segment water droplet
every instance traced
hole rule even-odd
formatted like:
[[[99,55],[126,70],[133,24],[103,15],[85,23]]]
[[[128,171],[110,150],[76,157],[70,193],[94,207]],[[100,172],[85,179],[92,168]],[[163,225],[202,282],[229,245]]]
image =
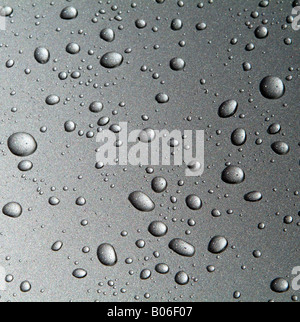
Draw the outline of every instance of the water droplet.
[[[187,285],[189,282],[189,276],[183,271],[176,273],[175,279],[176,283],[180,285]]]
[[[147,195],[142,192],[139,192],[138,191],[131,193],[129,196],[129,200],[134,207],[138,210],[142,211],[143,212],[150,212],[154,210],[155,209],[155,205],[153,201]]]
[[[92,102],[89,107],[89,110],[93,113],[100,113],[103,109],[104,107],[102,103],[100,102]]]
[[[72,132],[76,130],[76,124],[72,121],[67,121],[66,123],[65,121],[64,127],[66,132]]]
[[[97,250],[97,256],[100,262],[101,263],[106,266],[112,266],[116,265],[117,261],[118,261],[116,252],[114,247],[110,244],[105,243],[101,245],[100,245]]]
[[[64,8],[61,13],[60,16],[62,19],[69,20],[76,18],[78,16],[78,12],[76,8],[69,6],[65,8]]]
[[[156,136],[156,134],[154,130],[149,128],[145,129],[139,134],[139,140],[144,143],[149,143],[155,140]]]
[[[282,97],[285,93],[285,86],[283,82],[280,78],[271,76],[269,76],[264,78],[261,82],[260,87],[260,91],[263,96],[268,99],[278,99]]]
[[[153,191],[157,193],[161,193],[165,191],[166,190],[168,185],[166,179],[162,177],[157,177],[152,180],[152,187]]]
[[[8,6],[3,6],[5,7],[1,7],[0,10],[0,16],[6,17],[10,16],[13,12],[13,11],[12,7]]]
[[[281,125],[277,123],[270,125],[270,127],[268,129],[268,133],[272,135],[278,134],[281,130]]]
[[[169,102],[169,96],[167,94],[161,93],[156,96],[156,101],[160,104],[164,104]]]
[[[60,102],[60,98],[56,95],[50,95],[46,98],[45,102],[47,102],[45,103],[51,106],[58,104]]]
[[[100,63],[103,67],[110,69],[112,69],[118,67],[123,63],[123,59],[124,59],[122,55],[118,53],[114,52],[111,52],[107,53],[101,58]]]
[[[8,147],[11,152],[15,155],[20,157],[24,157],[32,155],[37,149],[37,143],[33,136],[27,133],[22,132],[18,132],[10,136],[8,140]]]
[[[72,55],[78,54],[80,51],[80,46],[76,43],[69,43],[66,48],[66,52]]]
[[[213,238],[212,239],[209,244],[208,248],[209,252],[213,253],[214,254],[219,254],[223,252],[227,249],[228,245],[228,242],[226,238],[221,236],[217,236]]]
[[[148,229],[151,234],[156,237],[162,237],[166,235],[168,231],[168,227],[163,222],[155,221],[151,223]]]
[[[221,105],[219,109],[219,116],[222,118],[227,118],[232,117],[236,113],[238,108],[238,104],[237,101],[233,100],[228,100],[221,104]]]
[[[187,257],[193,257],[195,254],[195,249],[192,245],[181,239],[177,238],[175,239],[173,239],[169,244],[169,248],[179,255]]]
[[[85,278],[87,275],[87,271],[83,269],[77,269],[75,270],[74,270],[72,275],[76,278],[81,279]]]
[[[290,287],[288,281],[283,278],[276,278],[278,279],[273,280],[271,284],[271,290],[274,292],[279,293],[283,293],[288,291]]]
[[[25,161],[21,161],[18,165],[18,169],[21,171],[25,172],[30,171],[33,167],[33,166],[32,162],[28,160],[23,160]]]
[[[39,47],[35,49],[34,56],[37,62],[41,64],[45,64],[49,62],[50,58],[50,53],[48,49],[43,47]]]
[[[146,280],[150,278],[152,274],[152,273],[149,269],[146,269],[142,270],[142,271],[140,275],[140,277],[142,280]]]
[[[158,272],[160,274],[165,274],[169,273],[169,266],[167,264],[161,263],[159,264],[157,264],[155,268],[156,272]]]
[[[222,175],[222,179],[225,183],[232,184],[239,184],[245,181],[245,174],[243,170],[240,168],[236,166],[229,166],[223,171]]]
[[[272,146],[271,146],[274,152],[279,155],[286,155],[290,152],[290,148],[288,144],[287,143],[278,141],[278,142],[273,143]]]
[[[57,252],[61,250],[63,246],[63,243],[61,241],[57,241],[52,245],[51,249],[53,249],[51,250]]]
[[[21,216],[23,211],[21,205],[18,203],[14,202],[10,202],[4,206],[2,210],[3,214],[9,217],[13,218],[17,218]]]
[[[188,207],[192,210],[200,210],[202,207],[202,202],[200,198],[197,196],[195,195],[191,195],[186,198],[186,203]]]
[[[250,192],[244,196],[244,199],[249,202],[257,202],[262,200],[262,198],[263,198],[261,193],[256,191],[252,192]]]
[[[233,144],[237,146],[241,146],[245,144],[247,139],[247,134],[245,130],[241,128],[237,129],[232,133],[231,139]]]
[[[184,69],[186,65],[185,61],[183,59],[179,58],[173,58],[170,62],[170,66],[172,70],[176,71],[180,71]]]
[[[100,35],[101,39],[107,42],[111,42],[114,41],[115,37],[115,33],[112,29],[108,28],[103,29],[100,33]]]
[[[183,24],[181,20],[177,18],[178,19],[173,19],[171,23],[171,29],[175,31],[181,30],[183,26]]]
[[[31,289],[31,285],[29,281],[25,281],[21,283],[20,288],[21,292],[24,292],[25,293],[30,291]]]
[[[259,26],[255,31],[255,35],[258,39],[262,39],[266,38],[269,34],[269,33],[268,29],[264,26]]]

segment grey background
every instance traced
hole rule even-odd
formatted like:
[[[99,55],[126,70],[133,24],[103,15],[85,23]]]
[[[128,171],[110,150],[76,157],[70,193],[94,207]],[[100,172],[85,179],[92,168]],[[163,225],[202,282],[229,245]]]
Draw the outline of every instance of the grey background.
[[[2,301],[138,301],[177,301],[234,301],[233,292],[241,291],[241,301],[289,301],[297,292],[291,290],[284,294],[273,293],[269,285],[274,278],[285,277],[291,283],[293,267],[300,266],[299,249],[299,195],[294,195],[299,187],[299,32],[281,29],[292,9],[292,1],[270,1],[268,8],[260,8],[258,0],[239,1],[225,0],[204,1],[204,9],[197,8],[198,1],[184,0],[184,7],[179,7],[176,1],[167,0],[162,5],[152,1],[136,0],[137,8],[131,8],[131,1],[53,1],[40,1],[6,1],[14,10],[13,16],[8,19],[7,30],[0,33],[0,124],[1,156],[0,207],[13,200],[23,205],[23,215],[16,220],[0,215],[0,264],[15,278],[0,295]],[[205,171],[201,178],[189,178],[184,176],[184,167],[155,167],[155,174],[147,175],[144,167],[106,167],[101,170],[95,170],[97,142],[77,135],[78,130],[89,131],[92,123],[95,134],[100,116],[110,116],[111,124],[128,121],[130,130],[151,127],[157,129],[206,130]],[[38,151],[29,158],[34,164],[34,169],[23,176],[16,166],[21,159],[11,154],[7,146],[8,136],[19,131],[31,133],[38,142]],[[259,82],[267,75],[279,76],[286,85],[286,96],[276,101],[265,100],[259,92]],[[154,212],[145,214],[133,209],[128,202],[128,194],[141,189],[154,200],[157,206]],[[246,182],[237,186],[229,186],[220,180],[226,162],[240,163],[246,174]],[[117,250],[119,261],[115,267],[103,267],[96,257],[97,247],[104,242],[112,243]],[[196,255],[188,260],[169,251],[168,244],[174,237],[183,239],[196,246]],[[109,51],[117,51],[124,55],[124,65],[109,72],[99,65],[99,57]],[[218,259],[207,251],[209,240],[216,235],[225,235],[231,246]],[[240,108],[236,117],[224,120],[217,116],[218,106],[226,99],[237,99]],[[162,220],[169,226],[168,235],[158,240],[148,233],[147,227],[154,220]],[[230,141],[231,132],[239,127],[246,128],[248,140],[241,153]],[[33,58],[34,49],[40,46],[46,46],[51,51],[51,61],[45,65],[39,65]],[[194,213],[185,206],[185,197],[192,193],[199,195],[204,203],[202,210]],[[151,180],[158,175],[165,177],[169,184],[168,191],[160,195],[151,191]],[[276,156],[270,146],[276,140],[286,141],[292,149],[287,156]],[[61,20],[59,14],[66,5],[76,6],[80,15],[72,21]],[[173,278],[180,269],[198,280],[185,286],[177,286]],[[263,19],[268,19],[269,36],[263,40],[256,39],[253,32]],[[99,33],[106,26],[116,31],[116,40],[110,44],[100,40]],[[78,80],[59,81],[58,74],[62,71],[76,71],[82,66],[81,76]],[[168,63],[174,57],[182,57],[187,65],[184,72],[173,72]],[[255,190],[262,191],[264,200],[254,204],[244,201],[243,194]],[[88,111],[88,106],[94,99],[103,102],[105,107],[99,116]],[[73,57],[64,50],[70,41],[80,44],[81,52]],[[275,122],[281,123],[282,132],[274,138],[267,133],[268,126]],[[164,276],[155,273],[154,266],[160,262],[170,265],[170,273]],[[167,105],[156,104],[155,95],[164,91],[171,97]],[[51,94],[60,95],[61,103],[55,106],[45,105],[45,98]],[[175,32],[170,29],[171,20],[178,17],[184,22],[183,30]],[[80,267],[87,270],[88,276],[81,281],[72,276],[73,269]],[[69,133],[64,132],[64,123],[69,120],[76,122],[77,132]],[[143,268],[152,269],[152,279],[141,281],[139,275]],[[20,282],[29,280],[33,289],[25,294],[20,291]],[[57,254],[51,251],[52,243],[62,240],[65,246]],[[135,19],[146,19],[147,28],[140,30],[135,27]],[[59,206],[51,207],[47,201],[52,195],[62,200]],[[74,202],[80,195],[87,199],[86,207],[78,207]],[[134,246],[137,239],[144,239],[148,245],[142,250]],[[210,213],[215,207],[223,213],[221,218],[213,218]],[[195,25],[201,21],[207,24],[206,31],[197,31]],[[249,72],[243,72],[243,62],[250,62],[254,68]],[[285,226],[283,217],[293,215],[294,223]],[[4,65],[9,58],[15,61],[14,67],[8,70]],[[251,253],[258,248],[264,255],[256,260]],[[97,24],[91,21],[100,9],[105,9],[106,14],[99,14]],[[251,41],[257,48],[249,53],[244,48]],[[197,223],[196,227],[189,227],[186,221],[192,217]],[[153,68],[153,72],[140,72],[141,65]],[[286,37],[294,39],[291,47],[283,44]],[[250,13],[256,10],[261,14],[258,19],[251,18]],[[92,251],[85,255],[80,249],[88,245]],[[211,274],[205,268],[213,264],[217,271]],[[258,230],[258,223],[266,223],[266,230]],[[170,201],[171,195],[179,199],[175,206]],[[149,122],[142,122],[142,114],[149,115]],[[238,44],[232,47],[230,40],[238,37]],[[90,224],[83,228],[80,223],[85,218]],[[125,265],[125,259],[131,257],[134,264]],[[154,71],[160,74],[159,81],[152,78]],[[154,250],[160,253],[160,259],[153,258]],[[182,40],[187,42],[183,49],[177,44]],[[47,133],[39,132],[42,125],[47,127]],[[30,76],[23,73],[26,68],[32,69]],[[258,138],[263,140],[262,146],[254,144]],[[177,182],[182,179],[186,184],[179,188]],[[251,30],[244,24],[249,21],[254,26]],[[132,48],[132,54],[124,54],[126,48]],[[120,236],[122,231],[128,231],[128,237]],[[119,102],[126,102],[126,107],[118,107]],[[146,292],[152,296],[147,300],[143,297]],[[292,82],[284,79],[289,75],[293,76]],[[88,55],[90,48],[96,53],[92,56]],[[117,5],[118,11],[110,10],[113,5]],[[106,283],[114,281],[115,289]],[[206,80],[206,85],[199,84],[202,78]],[[185,233],[188,228],[192,233],[188,237]],[[87,65],[92,65],[94,70],[88,71]],[[122,22],[113,18],[119,14]],[[10,112],[13,107],[18,108],[16,113]],[[120,293],[121,288],[128,290],[125,294]],[[158,33],[150,30],[158,26]],[[155,51],[153,45],[161,46]],[[230,208],[234,214],[226,213]],[[90,86],[84,85],[90,79]]]

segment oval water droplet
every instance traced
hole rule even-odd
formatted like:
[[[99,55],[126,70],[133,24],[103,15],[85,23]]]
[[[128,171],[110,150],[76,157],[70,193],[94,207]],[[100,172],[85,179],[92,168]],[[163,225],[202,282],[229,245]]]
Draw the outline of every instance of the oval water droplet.
[[[11,152],[12,153],[17,156],[22,157],[26,157],[32,155],[37,149],[37,143],[33,136],[27,133],[22,132],[18,132],[10,136],[8,140],[8,147]]]
[[[39,47],[35,49],[34,56],[37,62],[41,64],[45,64],[49,62],[50,58],[50,53],[48,49],[43,47]]]
[[[134,207],[138,210],[142,211],[143,212],[150,212],[154,210],[155,209],[155,205],[151,198],[146,195],[146,194],[142,192],[137,191],[132,193],[129,196],[129,200]]]
[[[101,39],[107,42],[111,42],[114,41],[115,37],[115,33],[112,29],[108,28],[103,29],[100,33],[100,35]]]
[[[63,243],[61,241],[57,241],[52,245],[51,250],[57,252],[61,250],[63,246]]]
[[[166,179],[162,177],[157,177],[152,180],[152,187],[153,191],[157,193],[161,193],[165,191],[166,190],[168,185]]]
[[[287,143],[278,141],[279,142],[274,142],[271,147],[272,147],[272,149],[276,154],[281,155],[286,155],[290,152],[290,148],[288,144]]]
[[[31,285],[29,281],[25,281],[21,283],[20,288],[21,292],[22,292],[26,293],[30,291],[32,286]]]
[[[213,238],[212,239],[209,244],[208,248],[209,252],[213,253],[214,254],[219,254],[223,252],[227,249],[228,245],[228,242],[226,238],[221,236],[217,236]]]
[[[120,66],[121,65],[122,65],[124,59],[122,55],[118,53],[114,52],[109,52],[102,56],[100,63],[103,67],[110,69],[112,69]]]
[[[168,229],[167,225],[162,222],[156,221],[155,221],[151,223],[148,229],[148,230],[153,236],[158,237],[162,237],[166,235],[168,231]]]
[[[281,125],[277,123],[275,123],[271,125],[270,126],[268,129],[268,133],[272,135],[278,134],[281,130]]]
[[[237,146],[241,146],[245,144],[247,139],[247,134],[245,130],[241,128],[237,129],[232,133],[231,140],[233,144]]]
[[[269,76],[264,78],[261,82],[260,87],[260,91],[263,96],[268,99],[278,99],[282,97],[285,93],[285,86],[283,82],[280,78],[271,76]]]
[[[158,272],[160,274],[165,274],[169,273],[169,269],[170,270],[168,265],[163,263],[159,263],[161,264],[157,264],[155,268],[156,272]]]
[[[233,100],[228,100],[221,104],[221,105],[219,109],[219,116],[222,118],[227,118],[232,117],[236,113],[238,108],[238,104],[237,101]]]
[[[189,195],[186,199],[186,203],[188,207],[192,210],[200,210],[202,207],[202,202],[200,198],[198,196],[194,195]]]
[[[186,272],[182,271],[181,271],[177,273],[175,277],[175,280],[178,285],[187,285],[189,282],[189,277]]]
[[[243,170],[240,168],[236,166],[229,166],[223,171],[222,175],[222,179],[225,183],[232,184],[239,184],[245,181],[245,174]]]
[[[289,284],[289,283],[286,279],[282,278],[276,278],[276,279],[272,281],[271,285],[271,289],[273,292],[280,293],[284,293],[288,291],[290,287]]]
[[[25,160],[21,161],[18,165],[18,169],[23,172],[25,172],[30,171],[33,167],[33,163],[31,161],[27,160]]]
[[[74,270],[72,274],[75,278],[80,279],[82,279],[86,277],[87,275],[87,271],[83,269],[79,269],[81,268]]]
[[[249,202],[257,202],[262,200],[262,198],[263,198],[261,193],[257,191],[255,191],[247,193],[244,197],[245,200]]]
[[[176,71],[180,71],[184,69],[186,65],[185,61],[181,58],[173,58],[170,62],[170,66],[172,70]]]
[[[173,239],[169,244],[169,248],[179,255],[187,257],[193,257],[195,254],[195,250],[194,246],[181,239],[177,238],[175,239]]]
[[[46,98],[45,102],[47,102],[45,103],[51,106],[58,104],[60,102],[60,98],[56,95],[50,95]]]
[[[139,135],[139,140],[144,143],[149,143],[154,141],[156,137],[156,134],[154,130],[150,128],[149,128],[142,130],[140,134]]]
[[[21,216],[22,214],[22,207],[19,203],[15,202],[10,202],[4,206],[2,210],[3,214],[9,217],[13,218],[17,218]]]
[[[117,261],[118,261],[117,254],[114,247],[111,244],[105,243],[101,245],[100,245],[97,250],[97,255],[99,262],[106,266],[112,266],[116,265]]]
[[[64,8],[61,12],[60,16],[62,19],[69,20],[74,19],[78,16],[78,12],[77,9],[71,6],[67,6],[69,7]]]

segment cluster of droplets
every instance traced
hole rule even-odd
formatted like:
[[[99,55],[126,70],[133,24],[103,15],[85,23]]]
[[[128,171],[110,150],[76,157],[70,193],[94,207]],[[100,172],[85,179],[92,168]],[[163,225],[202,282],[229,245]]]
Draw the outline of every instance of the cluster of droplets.
[[[198,254],[204,252],[220,257],[223,253],[227,251],[231,242],[222,227],[207,240],[204,249],[194,246],[187,237],[177,236],[171,236],[172,227],[164,219],[154,220],[149,216],[149,221],[147,229],[151,237],[159,241],[167,240],[166,244],[172,259],[185,258],[187,264],[190,257],[195,259]],[[130,188],[132,192],[128,196],[128,200],[124,200],[131,212],[137,211],[137,216],[149,213],[155,215],[158,207],[156,200],[159,194],[166,196],[170,193],[169,188],[170,184],[164,176],[156,176],[151,181],[152,194]],[[125,58],[132,53],[132,48],[127,48],[121,53],[113,50],[120,34],[112,27],[102,27],[99,33],[99,42],[105,43],[106,51],[97,57],[102,72],[111,73],[113,69],[122,70],[123,65],[130,64],[130,60]],[[34,164],[29,159],[39,148],[37,141],[31,134],[24,132],[11,133],[6,143],[9,150],[18,160],[18,171],[27,172],[33,170]],[[198,280],[188,272],[188,267],[174,270],[173,259],[171,263],[158,263],[152,268],[144,268],[140,270],[139,276],[142,281],[154,279],[154,272],[163,275],[173,274],[173,279],[178,286],[191,285]],[[286,83],[291,80],[288,76],[285,83],[280,77],[266,74],[257,85],[255,95],[259,95],[268,102],[282,102],[288,90]],[[229,186],[238,189],[246,183],[248,176],[247,171],[240,163],[236,165],[227,162],[217,179]],[[114,266],[118,265],[123,254],[119,254],[118,246],[103,240],[99,245],[94,255],[100,264],[112,270]],[[220,102],[219,108],[213,111],[222,121],[224,125],[231,124],[232,119],[236,119],[238,111],[244,109],[238,98],[231,94],[226,100]],[[208,202],[197,191],[185,196],[184,208],[199,217],[204,216],[203,207]],[[189,67],[189,59],[183,57],[184,52],[180,51],[177,56],[168,57],[168,69],[173,72],[173,77],[185,77],[185,72]],[[97,122],[99,132],[111,122],[111,117],[101,114],[107,107],[105,102],[97,100],[88,102],[88,110],[93,115],[101,115]],[[51,48],[47,48],[41,43],[40,47],[33,48],[32,54],[37,64],[49,66],[58,54]],[[230,139],[233,146],[241,150],[247,144],[250,134],[246,126],[235,128],[231,133]],[[271,34],[268,19],[263,19],[261,24],[255,28],[250,22],[245,25],[250,29],[254,29],[254,35],[257,41],[266,41]],[[17,201],[10,201],[3,206],[2,211],[5,216],[16,219],[22,215],[23,211],[22,205]],[[172,95],[166,90],[160,90],[153,98],[153,103],[170,108],[171,104],[175,104]],[[65,103],[59,94],[47,93],[43,100],[50,113],[57,113],[55,106]],[[273,139],[270,148],[276,154],[283,157],[291,153],[291,147],[287,142]],[[277,293],[285,293],[290,289],[290,285],[286,278],[279,277],[270,282],[270,289]],[[67,41],[64,47],[66,58],[82,54],[82,44]],[[170,19],[168,27],[173,34],[181,35],[186,23],[179,17]],[[76,20],[80,14],[76,8],[71,6],[61,9],[60,18],[65,21]],[[75,121],[66,119],[60,129],[70,134],[78,130],[78,135],[83,136],[84,132]],[[249,203],[261,202],[264,198],[261,191],[244,191],[243,196],[245,201]],[[139,140],[147,145],[155,139],[156,134],[154,129],[147,127],[140,133]],[[74,80],[82,78],[82,71],[59,71],[58,76],[59,81],[67,81],[69,76]],[[149,27],[150,23],[140,17],[132,22],[140,34]],[[265,130],[273,138],[277,136],[283,131],[280,123],[274,123]],[[73,278],[83,279],[88,277],[88,268],[75,268],[72,273]],[[199,21],[191,32],[204,33],[211,28],[205,21]],[[57,240],[49,248],[54,252],[60,252],[64,247],[63,240]],[[32,285],[28,280],[21,282],[20,289],[24,293],[31,291]],[[55,207],[60,205],[61,201],[57,196],[49,196],[48,205]],[[139,69],[143,73],[150,70],[155,80],[160,79],[161,75],[145,65]],[[3,7],[0,12],[2,16],[13,17],[14,10],[9,7]],[[81,196],[75,200],[75,204],[80,207],[86,206],[89,200]],[[113,133],[118,134],[123,130],[116,122],[108,127]],[[250,73],[253,69],[253,64],[247,61],[242,64],[243,71]],[[143,249],[148,245],[144,239],[138,239],[134,245],[139,249]],[[245,47],[247,55],[255,50],[257,46],[253,43],[247,43]],[[221,210],[214,209],[210,212],[213,218],[218,218],[222,216]],[[198,161],[188,165],[190,169],[199,170],[202,165]],[[8,59],[5,64],[6,68],[10,69],[14,67],[16,62],[12,59]],[[260,1],[258,5],[260,9],[269,7],[269,1]],[[178,141],[171,139],[168,144],[174,149],[180,145]],[[283,220],[287,224],[293,223],[293,217],[287,215]],[[253,256],[258,259],[262,257],[262,252],[254,249]],[[257,20],[260,16],[259,11],[251,12],[251,18]],[[233,295],[234,299],[239,299],[243,296],[239,291],[235,291]],[[206,270],[210,273],[216,272],[215,266],[209,265]],[[189,219],[188,225],[193,228],[197,222],[193,219]],[[229,44],[236,46],[239,40],[233,37]],[[283,44],[292,45],[292,39],[286,37]],[[182,39],[179,43],[179,49],[186,47],[186,42]],[[105,165],[99,162],[95,165],[97,170],[103,169]],[[11,275],[7,275],[6,282],[11,283],[15,278]],[[185,5],[185,1],[178,1],[177,6],[182,9]],[[86,133],[87,138],[94,138],[93,130]],[[177,197],[171,196],[170,201],[174,204],[178,203]],[[82,253],[90,253],[90,248],[87,246],[82,249]],[[156,0],[157,5],[166,5],[165,0]],[[151,175],[154,173],[154,169],[150,167],[145,170]],[[196,7],[201,9],[205,7],[205,3],[198,3]],[[129,266],[133,261],[130,257],[124,260]],[[147,122],[150,118],[146,115],[142,115],[143,122]],[[114,19],[122,22],[121,12]],[[88,56],[94,56],[94,49],[89,49]],[[208,82],[202,78],[199,83],[204,86]],[[121,102],[118,107],[125,108],[127,103]],[[47,127],[41,127],[41,133],[47,132]],[[287,23],[292,24],[292,17],[287,17]],[[121,234],[125,238],[129,234],[124,230]],[[114,288],[114,282],[109,280],[108,285]],[[184,180],[178,182],[179,187],[184,186]],[[153,257],[160,258],[159,252],[155,252]],[[135,9],[138,4],[132,3],[130,8]],[[118,11],[117,6],[112,5],[112,11]],[[86,226],[89,222],[82,220],[81,225]],[[263,230],[265,224],[261,223],[258,228]],[[111,115],[115,116],[119,113],[115,109]],[[149,299],[151,294],[146,293],[144,298]],[[158,50],[160,45],[155,45],[153,50]],[[121,146],[122,142],[118,141],[115,146]],[[25,73],[30,75],[30,69],[26,69]],[[209,5],[213,5],[213,0],[208,0]],[[87,70],[92,70],[93,66],[89,65]],[[185,235],[189,236],[191,232],[187,230]],[[94,84],[94,89],[99,88],[98,84]],[[93,18],[93,23],[97,23],[97,18]],[[153,27],[153,32],[157,32],[157,28]],[[240,119],[244,119],[244,115],[240,114]],[[106,14],[101,9],[99,14]],[[294,0],[293,7],[298,4]],[[125,26],[119,26],[120,31]],[[128,273],[133,276],[133,270]],[[122,289],[121,294],[127,291]],[[160,85],[165,85],[163,80]],[[258,139],[257,144],[262,144]],[[187,120],[192,121],[188,116]]]

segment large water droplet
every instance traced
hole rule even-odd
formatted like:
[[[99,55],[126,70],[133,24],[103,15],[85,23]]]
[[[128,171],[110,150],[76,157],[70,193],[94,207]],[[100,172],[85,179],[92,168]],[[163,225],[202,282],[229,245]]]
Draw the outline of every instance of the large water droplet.
[[[108,266],[114,266],[117,262],[117,255],[115,249],[111,244],[105,243],[101,245],[100,245],[97,250],[97,256],[99,260],[103,265]]]
[[[114,41],[115,37],[115,34],[113,30],[109,28],[107,28],[103,29],[100,33],[100,37],[105,41],[110,42]]]
[[[41,64],[45,64],[49,62],[50,58],[50,53],[48,49],[43,47],[39,47],[35,49],[34,56],[37,62]]]
[[[177,238],[175,239],[173,239],[169,244],[169,248],[179,255],[187,257],[191,257],[195,255],[195,250],[194,246],[181,239]]]
[[[249,202],[257,202],[262,200],[262,198],[263,198],[261,193],[256,191],[252,191],[254,192],[250,192],[244,196],[244,199]]]
[[[10,136],[8,140],[8,147],[13,154],[20,157],[24,157],[32,155],[37,149],[37,143],[33,136],[27,133],[22,132],[18,132]]]
[[[154,210],[155,208],[155,204],[145,193],[137,191],[132,193],[129,196],[129,200],[134,207],[139,210],[145,212],[150,212]]]
[[[186,203],[188,207],[192,210],[200,210],[202,207],[202,202],[200,198],[198,196],[194,195],[191,195],[186,198]]]
[[[124,59],[122,55],[118,53],[114,52],[109,52],[102,56],[100,63],[103,67],[110,69],[112,69],[118,67],[123,63],[123,59]]]
[[[214,254],[219,254],[223,252],[227,249],[228,245],[228,242],[226,238],[221,236],[217,236],[213,238],[212,239],[209,244],[208,248],[209,252],[213,253]]]
[[[85,278],[87,275],[87,271],[83,269],[79,269],[81,268],[74,270],[72,275],[76,278],[81,279]]]
[[[268,76],[263,79],[260,85],[260,89],[261,93],[265,98],[272,99],[278,99],[282,97],[285,93],[285,86],[283,82],[280,78],[271,76]]]
[[[175,279],[176,283],[180,285],[187,285],[189,282],[189,276],[183,271],[181,271],[176,274]]]
[[[277,293],[283,293],[288,291],[290,287],[288,281],[283,278],[278,278],[274,280],[273,280],[271,284],[271,290]]]
[[[20,204],[15,202],[10,202],[4,206],[2,210],[3,214],[9,217],[13,218],[17,218],[21,216],[23,210]]]
[[[228,118],[236,114],[238,108],[238,104],[237,101],[233,100],[228,100],[221,104],[221,105],[219,109],[219,116],[222,118]]]
[[[222,175],[222,179],[225,183],[232,184],[238,184],[242,183],[245,179],[245,175],[244,171],[240,168],[236,166],[229,166],[223,171]]]
[[[64,244],[60,241],[57,241],[52,245],[51,249],[53,249],[51,250],[57,252],[62,249],[63,245]]]
[[[288,144],[287,143],[278,141],[278,142],[273,143],[272,146],[271,146],[274,152],[279,155],[286,155],[290,152],[290,148]]]
[[[166,179],[162,177],[157,177],[152,180],[152,187],[153,191],[157,193],[161,193],[165,191],[167,188],[167,184],[168,186]]]
[[[241,146],[244,145],[247,139],[247,134],[245,130],[241,128],[237,129],[232,133],[231,139],[233,144],[237,146]]]
[[[60,16],[62,19],[69,20],[76,18],[78,16],[78,12],[77,9],[71,6],[67,6],[69,7],[64,8],[61,13]]]
[[[162,237],[166,235],[168,231],[168,227],[163,222],[155,221],[151,223],[148,229],[151,234],[156,237]]]

